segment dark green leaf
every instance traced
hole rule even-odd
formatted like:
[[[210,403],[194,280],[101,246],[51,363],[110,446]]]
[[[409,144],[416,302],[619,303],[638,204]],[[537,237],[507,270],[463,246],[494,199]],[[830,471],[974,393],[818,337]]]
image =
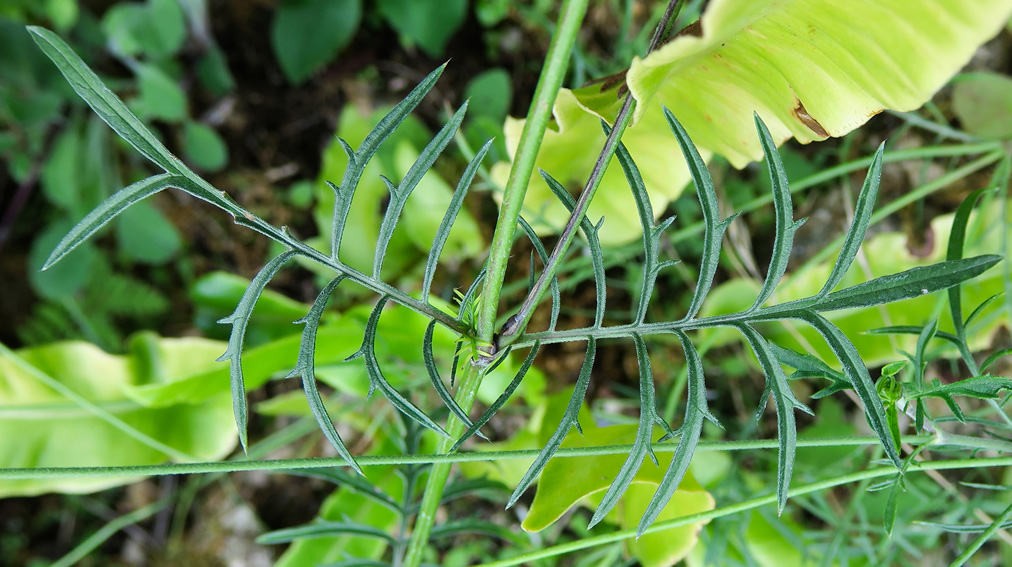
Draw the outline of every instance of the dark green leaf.
[[[813,355],[801,353],[770,343],[769,347],[780,363],[795,369],[795,373],[787,378],[796,379],[808,377],[814,377],[826,379],[831,381],[831,385],[811,395],[813,399],[819,399],[849,388],[850,383],[844,374],[835,370]]]
[[[278,9],[271,24],[271,44],[275,55],[288,81],[294,84],[301,83],[327,64],[351,41],[358,27],[362,13],[361,0],[285,0]]]
[[[819,314],[803,311],[795,314],[795,317],[809,324],[822,336],[841,363],[847,378],[864,405],[866,417],[872,429],[879,438],[887,455],[897,468],[901,466],[898,447],[894,443],[888,425],[884,409],[872,379],[856,348],[843,332]]]
[[[769,394],[773,396],[777,414],[778,436],[779,442],[777,495],[778,513],[782,513],[786,503],[794,464],[797,441],[797,431],[794,413],[795,408],[810,413],[809,409],[798,401],[791,390],[783,370],[766,341],[757,331],[747,324],[742,324],[737,327],[744,335],[761,366],[766,377],[766,389],[763,394],[764,398]],[[765,398],[760,404],[765,406]]]
[[[370,381],[370,393],[377,387],[397,410],[409,418],[423,426],[445,437],[449,435],[443,429],[421,410],[400,394],[396,389],[391,386],[384,376],[375,353],[375,343],[379,318],[386,303],[390,299],[389,296],[383,296],[379,300],[373,310],[366,325],[362,347],[359,352],[348,359],[352,359],[362,355],[365,362],[366,368]]]
[[[518,219],[518,223],[523,231],[529,239],[542,262],[547,263],[549,259],[549,255],[542,242],[528,222],[521,215]],[[552,299],[552,304],[549,325],[549,330],[554,330],[557,322],[561,307],[561,301],[557,275],[553,277],[550,282],[550,288]]]
[[[309,406],[324,435],[347,464],[360,474],[364,474],[338,433],[328,413],[317,387],[315,373],[315,365],[316,337],[322,315],[326,305],[334,291],[343,280],[345,276],[338,276],[330,281],[316,298],[308,314],[296,322],[304,324],[297,364],[287,377],[300,376]]]
[[[357,151],[353,151],[343,140],[339,140],[348,156],[348,163],[339,188],[335,188],[339,196],[346,195],[343,199],[339,197],[335,203],[332,230],[332,257],[337,258],[351,202],[351,194],[357,185],[366,166],[382,144],[410,114],[436,83],[445,68],[445,64],[433,71],[387,114],[377,124],[365,138]]]
[[[646,529],[654,522],[673,496],[687,471],[701,434],[704,419],[708,419],[715,424],[719,424],[709,411],[707,406],[705,384],[702,364],[697,351],[686,334],[680,331],[675,331],[685,354],[688,371],[686,413],[679,431],[680,439],[670,465],[645,511],[637,528],[637,537],[641,536]]]
[[[469,427],[473,424],[467,415],[446,388],[440,377],[434,358],[432,346],[434,332],[436,321],[432,320],[427,327],[423,340],[423,359],[432,384],[437,393],[443,402],[452,413],[464,424]],[[486,438],[480,432],[476,432],[482,439]],[[461,345],[458,343],[458,350]],[[456,365],[456,356],[454,362]]]
[[[48,254],[55,244],[58,249],[68,240],[69,235],[60,239],[69,226],[69,222],[64,221],[51,224],[40,232],[32,243],[29,253],[28,270],[28,279],[36,293],[45,298],[55,300],[63,299],[78,292],[85,286],[99,257],[96,249],[90,244],[82,245],[68,255],[71,248],[77,247],[80,242],[74,243],[73,247],[62,250],[57,259],[64,258],[63,262],[52,268],[54,254]],[[50,259],[46,260],[47,254]]]
[[[990,366],[1000,359],[1006,356],[1012,355],[1012,348],[1006,348],[997,351],[987,356],[980,366],[980,372],[986,372]]]
[[[226,144],[214,129],[200,122],[189,121],[184,124],[183,131],[183,143],[184,153],[189,162],[200,170],[211,172],[218,171],[225,167],[228,161],[228,150]]]
[[[369,499],[374,501],[395,512],[402,513],[403,509],[401,505],[381,489],[367,480],[365,476],[349,474],[339,467],[327,468],[293,469],[283,471],[288,474],[321,479],[349,489]]]
[[[881,334],[897,334],[920,335],[923,331],[923,327],[911,326],[889,326],[866,331],[866,334],[876,335]],[[952,334],[940,331],[936,331],[934,337],[944,340],[958,346],[960,342],[959,338]]]
[[[596,294],[594,327],[599,328],[603,323],[607,293],[603,253],[598,235],[603,218],[596,227],[585,215],[581,220],[580,227],[587,239],[587,244],[591,259]],[[560,183],[543,170],[539,170],[541,175],[555,195],[571,213],[575,209],[576,201]]]
[[[999,255],[983,255],[966,259],[942,262],[928,266],[918,267],[896,274],[885,276],[832,293],[810,306],[817,311],[827,311],[863,307],[888,303],[919,296],[950,287],[977,276],[1003,259]],[[771,309],[787,308],[795,303],[805,303],[810,300],[799,301],[775,306]]]
[[[793,244],[794,234],[803,221],[794,222],[791,196],[785,171],[775,143],[762,120],[755,113],[754,117],[766,162],[768,167],[774,203],[775,219],[775,235],[772,254],[766,278],[755,302],[748,312],[760,308],[775,290],[786,270]]]
[[[138,89],[139,97],[130,102],[134,109],[140,116],[174,122],[182,121],[187,115],[187,102],[185,94],[174,79],[154,65],[147,64],[137,66],[135,72],[138,78]]]
[[[47,269],[80,244],[118,215],[133,204],[161,190],[175,185],[182,179],[177,176],[166,174],[161,174],[144,179],[118,191],[104,201],[76,225],[70,231],[53,250],[42,269]]]
[[[486,117],[501,123],[509,111],[512,97],[512,84],[509,73],[505,69],[493,68],[479,74],[471,80],[465,90],[464,98],[473,102],[472,119],[476,117]]]
[[[953,218],[953,223],[950,230],[946,261],[953,261],[962,259],[967,226],[970,216],[979,200],[988,189],[978,189],[966,197],[959,206]],[[956,335],[962,337],[964,333],[960,288],[959,284],[948,289],[949,304]]]
[[[438,228],[426,262],[422,285],[421,300],[427,301],[440,254],[446,242],[453,224],[461,208],[472,181],[492,144],[492,140],[488,140],[471,160],[461,177],[452,196],[450,203]]]
[[[511,496],[506,507],[512,507],[540,474],[551,458],[559,448],[573,426],[578,426],[578,416],[589,386],[591,374],[596,354],[596,340],[592,335],[588,340],[587,349],[575,387],[562,419],[555,431],[542,449],[520,481]]]
[[[288,250],[274,258],[262,268],[250,283],[232,315],[219,320],[220,323],[232,325],[228,346],[225,352],[217,361],[230,361],[231,390],[233,401],[233,408],[241,444],[245,452],[247,445],[247,424],[248,414],[241,358],[248,322],[259,297],[268,283],[287,261],[295,255],[294,251]]]
[[[477,534],[494,537],[516,543],[523,543],[527,541],[525,537],[512,532],[509,528],[491,522],[474,519],[466,519],[440,523],[434,526],[430,534],[430,540],[436,540],[463,534]]]
[[[829,293],[842,281],[858,252],[866,234],[877,198],[881,175],[884,146],[884,141],[876,152],[867,174],[855,208],[854,217],[847,234],[841,251],[830,275],[817,297],[822,297]]]
[[[378,0],[378,12],[400,33],[417,45],[430,56],[435,57],[441,56],[446,45],[452,35],[463,22],[467,12],[467,0]]]
[[[998,399],[1001,390],[1012,389],[1012,378],[985,375],[967,378],[953,383],[936,385],[918,392],[908,394],[912,399],[928,397],[950,398],[954,396],[965,396],[980,399]]]
[[[666,119],[678,142],[689,169],[700,204],[704,222],[704,238],[698,278],[691,302],[684,319],[689,320],[696,316],[711,286],[718,265],[723,234],[736,215],[719,221],[718,197],[710,175],[697,149],[680,123],[666,107],[663,109]]]
[[[384,178],[385,182],[390,190],[390,200],[379,229],[374,257],[373,274],[374,279],[381,279],[381,273],[382,265],[386,255],[386,251],[407,199],[425,174],[431,169],[435,161],[453,138],[465,116],[468,105],[466,101],[421,152],[396,189]]]
[[[520,368],[513,379],[503,392],[489,407],[467,430],[455,443],[449,452],[454,452],[492,418],[511,397],[529,370],[540,348],[540,343],[535,342]]]
[[[640,417],[635,440],[625,461],[589,522],[590,528],[602,521],[618,503],[635,477],[645,457],[649,454],[656,465],[657,462],[652,449],[652,435],[656,412],[654,382],[649,356],[643,339],[637,334],[633,334],[639,367]]]

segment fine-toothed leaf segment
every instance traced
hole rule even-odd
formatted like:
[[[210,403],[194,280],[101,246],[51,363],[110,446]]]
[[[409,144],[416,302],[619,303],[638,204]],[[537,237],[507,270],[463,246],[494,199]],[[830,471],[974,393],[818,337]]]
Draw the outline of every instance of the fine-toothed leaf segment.
[[[328,441],[353,470],[362,472],[330,417],[316,384],[315,359],[318,329],[326,304],[339,287],[358,284],[378,298],[365,326],[361,348],[347,360],[363,359],[371,393],[378,389],[411,427],[437,433],[451,453],[480,431],[515,392],[543,346],[566,342],[586,343],[586,351],[573,394],[560,421],[509,499],[509,507],[536,481],[573,427],[580,429],[578,415],[589,388],[597,350],[603,340],[631,340],[638,365],[640,416],[631,450],[605,493],[590,523],[603,521],[626,494],[647,456],[656,464],[655,445],[678,439],[672,459],[640,521],[637,532],[643,534],[659,516],[685,477],[706,420],[716,423],[707,406],[706,390],[720,385],[707,383],[705,350],[693,344],[693,331],[723,327],[739,333],[754,355],[766,384],[757,415],[761,418],[769,397],[773,398],[778,438],[776,503],[782,511],[788,496],[798,441],[796,411],[811,412],[792,392],[790,380],[802,377],[831,381],[815,398],[850,389],[859,397],[868,423],[893,465],[903,466],[895,431],[895,408],[887,407],[852,341],[823,313],[893,302],[951,288],[984,272],[1002,258],[993,255],[964,258],[955,252],[945,261],[836,290],[854,261],[871,222],[882,166],[883,148],[875,154],[856,205],[854,218],[830,275],[815,295],[775,304],[777,289],[786,270],[795,233],[803,220],[795,220],[788,182],[775,141],[757,113],[753,121],[771,183],[775,231],[766,277],[749,307],[737,312],[700,317],[716,273],[725,230],[735,217],[721,218],[718,197],[703,158],[681,124],[667,108],[655,108],[662,124],[666,123],[682,153],[697,194],[705,226],[698,279],[686,311],[672,320],[652,320],[650,306],[658,274],[675,263],[665,257],[661,239],[674,219],[656,221],[647,185],[626,145],[619,143],[614,154],[632,194],[642,231],[642,277],[628,323],[604,317],[607,287],[601,229],[608,222],[582,216],[572,221],[583,233],[590,258],[597,302],[590,327],[557,330],[562,288],[555,272],[549,273],[552,307],[547,331],[525,332],[531,310],[510,318],[492,343],[478,335],[476,320],[481,311],[511,312],[509,306],[479,305],[480,286],[489,284],[482,269],[459,299],[460,307],[456,317],[429,299],[442,248],[489,146],[485,144],[466,167],[434,239],[418,297],[382,279],[385,253],[411,194],[453,138],[464,117],[466,105],[455,111],[398,183],[383,179],[389,193],[370,273],[350,267],[339,256],[354,192],[372,157],[435,84],[443,69],[435,70],[377,124],[357,150],[342,142],[349,161],[340,184],[330,184],[336,195],[328,250],[318,250],[243,208],[177,160],[58,36],[44,29],[32,27],[34,39],[96,113],[163,172],[121,190],[84,218],[55,248],[47,268],[134,203],[167,187],[177,188],[227,211],[238,223],[283,244],[283,251],[260,269],[232,314],[221,321],[233,326],[224,359],[230,360],[234,412],[241,442],[246,448],[246,403],[242,359],[246,327],[259,298],[275,275],[298,256],[334,272],[303,319],[302,343],[291,376],[300,376],[311,411]],[[386,380],[376,349],[379,322],[387,305],[413,310],[430,321],[417,342],[434,390],[453,418],[445,428],[411,398]],[[459,335],[456,359],[447,371],[453,388],[460,358],[475,364],[465,373],[472,382],[477,368],[493,368],[513,352],[527,352],[512,381],[481,416],[472,421],[468,413],[472,399],[455,400],[442,378],[432,347],[437,324]],[[649,346],[658,334],[680,342],[687,368],[686,408],[680,427],[673,431],[657,409]],[[784,320],[803,321],[825,340],[837,360],[827,361],[774,344],[763,332],[765,323]],[[919,389],[911,398],[939,397],[954,406],[953,396],[971,396],[991,400],[1011,383],[984,374],[981,368],[970,381]],[[584,211],[549,170],[541,177],[564,209]],[[516,221],[546,265],[550,254],[525,219]],[[348,531],[342,522],[300,528],[304,534]],[[294,535],[274,533],[270,541],[281,541]],[[385,532],[358,534],[386,538]],[[788,377],[783,365],[797,370]]]

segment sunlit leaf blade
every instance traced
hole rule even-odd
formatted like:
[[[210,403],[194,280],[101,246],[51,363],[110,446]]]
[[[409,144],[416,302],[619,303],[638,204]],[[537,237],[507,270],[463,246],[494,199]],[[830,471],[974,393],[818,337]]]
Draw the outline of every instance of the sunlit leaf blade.
[[[256,542],[264,545],[287,543],[298,540],[329,537],[347,534],[384,540],[393,543],[395,538],[383,530],[366,525],[347,522],[330,522],[320,521],[301,526],[269,532],[257,537]]]
[[[433,71],[421,82],[384,117],[377,124],[364,140],[357,151],[352,154],[347,144],[341,141],[348,153],[349,161],[340,185],[341,189],[349,192],[356,187],[367,165],[381,145],[411,113],[429,92],[438,80],[445,68],[446,63]],[[345,204],[336,201],[333,217],[331,253],[336,256],[340,247],[351,199],[349,195]]]
[[[822,336],[841,363],[845,374],[864,405],[866,417],[871,428],[879,438],[887,455],[897,467],[901,466],[899,450],[894,443],[888,425],[883,405],[869,373],[854,345],[839,329],[819,314],[805,311],[795,314],[795,317],[809,324]]]
[[[979,189],[974,191],[963,200],[955,213],[950,231],[946,257],[947,262],[962,259],[967,226],[970,216],[980,199],[988,189]],[[956,284],[947,290],[950,310],[957,337],[964,335],[960,286]]]
[[[549,255],[540,239],[536,234],[534,230],[528,222],[522,217],[518,217],[518,222],[523,231],[529,239],[542,262],[547,263]],[[558,282],[558,278],[553,276],[550,282],[550,290],[552,298],[552,303],[549,327],[550,330],[554,330],[556,326],[561,307],[561,300]]]
[[[423,359],[432,384],[440,398],[450,411],[467,426],[471,426],[472,422],[447,389],[440,376],[434,359],[433,348],[433,338],[436,321],[432,320],[427,327],[423,340]],[[485,438],[480,432],[476,432],[480,437]],[[456,365],[456,355],[454,362]]]
[[[643,339],[637,334],[633,334],[639,369],[640,409],[641,413],[634,443],[625,461],[589,522],[590,528],[602,521],[617,504],[628,488],[648,453],[653,459],[652,442],[652,435],[656,412],[654,382],[648,353]]]
[[[822,297],[831,292],[843,279],[857,255],[866,234],[877,198],[881,177],[882,162],[884,150],[884,141],[877,150],[867,174],[855,207],[854,217],[837,260],[828,279],[817,297]]]
[[[217,361],[229,360],[230,365],[231,387],[235,417],[241,444],[245,452],[247,445],[247,424],[248,414],[241,360],[241,356],[248,322],[259,297],[269,282],[283,266],[287,262],[295,255],[295,251],[289,250],[277,256],[265,265],[250,283],[239,302],[234,312],[229,316],[221,319],[219,323],[232,325],[227,350]]]
[[[701,435],[704,418],[718,423],[710,413],[707,406],[705,384],[701,360],[695,347],[683,331],[674,331],[684,350],[688,370],[686,411],[682,426],[679,428],[680,438],[671,463],[657,489],[637,527],[637,537],[641,536],[646,529],[654,523],[674,494],[685,475]]]
[[[166,174],[160,174],[139,181],[121,189],[106,199],[73,227],[52,252],[42,268],[44,270],[51,266],[122,212],[135,203],[168,187],[175,186],[180,178],[174,175]]]
[[[507,503],[507,508],[512,507],[540,474],[549,461],[554,455],[564,441],[570,430],[578,421],[579,412],[585,398],[590,382],[591,373],[596,355],[596,340],[592,335],[588,340],[587,349],[574,390],[566,409],[563,417],[558,426],[522,478]]]
[[[784,372],[765,339],[753,328],[745,323],[737,326],[745,337],[764,372],[767,382],[766,391],[773,396],[777,415],[778,435],[779,442],[777,495],[778,513],[782,513],[786,503],[794,464],[797,442],[797,431],[794,410],[798,409],[811,413],[809,409],[798,401],[791,390]]]
[[[324,435],[342,458],[358,473],[365,475],[345,445],[329,416],[316,384],[315,369],[316,336],[325,306],[336,288],[343,280],[345,276],[338,276],[330,281],[316,298],[308,314],[297,322],[304,325],[297,363],[288,377],[300,375],[309,406]]]
[[[384,214],[377,238],[373,269],[373,277],[380,280],[382,266],[390,240],[409,196],[424,176],[432,167],[436,160],[455,135],[466,114],[468,103],[465,102],[421,152],[396,189],[391,189],[390,201]]]
[[[587,244],[591,259],[596,295],[594,327],[600,327],[603,323],[607,294],[603,253],[598,235],[600,224],[595,226],[585,214],[581,221],[580,227],[587,240]],[[568,191],[558,181],[542,170],[540,174],[559,201],[571,212],[575,209],[576,201]]]
[[[469,163],[458,183],[452,196],[451,201],[437,230],[426,263],[423,279],[421,297],[421,301],[427,301],[440,254],[446,242],[453,224],[461,208],[472,181],[478,170],[485,156],[491,147],[493,140],[489,140],[482,146]]]
[[[850,388],[850,382],[845,375],[832,368],[816,357],[810,354],[803,354],[780,346],[774,343],[769,343],[769,347],[780,363],[795,369],[795,372],[787,379],[796,379],[808,377],[817,377],[831,381],[830,385],[812,395],[813,399],[823,398],[843,390]]]
[[[182,175],[188,170],[125,105],[119,98],[106,87],[98,77],[58,35],[46,29],[36,26],[29,26],[28,30],[42,51],[50,58],[81,98],[120,136],[151,161],[169,173]]]
[[[540,342],[535,342],[520,368],[514,377],[497,399],[488,408],[464,433],[455,443],[449,452],[456,452],[464,442],[477,432],[503,407],[513,394],[527,374],[537,355],[540,348]]]
[[[736,214],[724,220],[719,220],[719,209],[716,191],[705,163],[698,151],[681,124],[668,109],[664,107],[663,112],[668,123],[677,140],[691,175],[700,205],[704,223],[704,239],[697,283],[691,302],[684,319],[689,320],[697,315],[712,284],[718,265],[723,235],[727,227],[734,219]]]
[[[786,173],[775,144],[766,126],[756,113],[754,119],[769,172],[775,215],[775,235],[772,254],[766,278],[755,302],[749,311],[757,309],[763,305],[777,287],[786,270],[793,245],[794,234],[803,221],[795,222],[793,218],[793,207]]]
[[[854,308],[889,303],[923,295],[953,286],[977,276],[1003,259],[999,255],[982,255],[965,259],[942,262],[928,266],[918,267],[896,274],[885,276],[832,293],[814,303],[811,308],[817,311],[827,311]],[[789,307],[790,303],[772,308]]]
[[[396,389],[391,386],[382,373],[375,352],[375,343],[379,318],[386,303],[390,299],[389,296],[383,296],[378,301],[371,313],[365,328],[361,355],[364,359],[367,372],[370,382],[370,389],[379,389],[395,408],[409,418],[423,426],[448,438],[448,433],[427,415],[399,393]]]

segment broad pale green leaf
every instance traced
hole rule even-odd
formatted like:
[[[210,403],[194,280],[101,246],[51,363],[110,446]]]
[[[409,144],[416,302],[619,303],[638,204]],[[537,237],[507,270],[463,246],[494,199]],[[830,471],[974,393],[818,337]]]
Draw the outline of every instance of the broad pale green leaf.
[[[278,9],[271,24],[271,43],[275,54],[287,79],[294,84],[302,83],[314,73],[331,61],[352,39],[360,21],[362,12],[361,0],[285,0]]]
[[[138,88],[139,96],[131,101],[131,107],[139,115],[144,118],[151,118],[174,122],[180,121],[187,116],[187,102],[185,94],[176,81],[154,65],[146,64],[137,66]]]
[[[111,48],[116,53],[128,56],[143,54],[155,58],[162,58],[172,55],[181,47],[186,35],[184,15],[178,0],[149,0],[145,3],[135,2],[118,3],[112,6],[102,18],[102,28],[106,35]]]
[[[171,458],[143,438],[165,445],[192,460],[219,460],[236,447],[229,397],[225,390],[194,401],[181,401],[155,408],[144,406],[126,395],[126,388],[171,384],[180,378],[221,366],[213,361],[223,343],[198,338],[164,339],[147,333],[133,337],[129,355],[110,355],[86,342],[58,343],[16,351],[16,358],[0,353],[0,467],[113,466],[160,464]],[[34,495],[49,492],[83,493],[128,483],[134,479],[110,478],[106,479],[37,479],[0,482],[0,497]],[[120,428],[55,390],[38,378],[40,372],[118,421]],[[122,426],[135,431],[138,435],[126,434]]]
[[[709,2],[700,22],[701,35],[681,34],[645,58],[634,60],[624,82],[620,76],[573,91],[561,90],[553,110],[555,120],[541,148],[537,165],[568,187],[583,187],[605,137],[594,129],[599,116],[611,122],[621,104],[619,93],[628,90],[637,100],[635,121],[622,138],[641,169],[656,212],[681,192],[689,177],[684,165],[671,157],[678,152],[665,130],[661,104],[669,108],[696,143],[704,159],[717,152],[739,168],[761,156],[760,146],[751,129],[751,115],[757,111],[778,143],[793,137],[804,143],[849,133],[883,109],[911,110],[920,106],[969,60],[977,47],[999,31],[1012,13],[1009,0],[894,0],[886,4],[877,0],[842,3],[833,0],[716,0]],[[606,245],[632,241],[640,234],[633,204],[612,165],[589,212],[591,218],[606,217],[600,240]],[[560,230],[566,215],[536,179],[532,179],[523,214],[541,231]],[[508,149],[515,150],[524,122],[508,118],[505,128]],[[496,166],[496,179],[505,179],[505,165]]]
[[[183,126],[183,147],[185,158],[199,170],[213,172],[221,169],[228,163],[228,150],[226,144],[214,129],[200,122],[188,121]]]
[[[122,212],[116,225],[116,233],[119,251],[138,262],[157,265],[164,264],[173,258],[182,246],[181,236],[175,226],[155,207],[147,201],[137,203]]]
[[[551,460],[544,469],[535,498],[521,526],[528,531],[541,531],[559,519],[571,507],[607,490],[625,460],[625,455],[616,454],[587,457],[570,457]],[[699,523],[648,534],[627,545],[627,550],[644,564],[653,567],[672,566],[688,553],[696,543],[698,533],[704,523]],[[609,517],[624,529],[637,526],[654,492],[671,460],[671,453],[662,453],[658,455],[659,467],[648,461],[638,470],[616,511]],[[696,482],[690,471],[682,480],[678,489],[657,518],[662,520],[696,513],[712,509],[715,504],[713,497]],[[562,447],[585,447],[632,443],[636,436],[636,426],[623,426],[585,428],[583,436],[571,436]]]

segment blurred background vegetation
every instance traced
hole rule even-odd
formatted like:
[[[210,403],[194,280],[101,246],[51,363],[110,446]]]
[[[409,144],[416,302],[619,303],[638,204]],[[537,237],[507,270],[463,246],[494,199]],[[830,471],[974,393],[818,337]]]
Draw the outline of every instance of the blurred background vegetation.
[[[430,182],[432,199],[445,198],[474,148],[495,137],[490,163],[507,160],[502,129],[506,115],[525,115],[552,31],[557,3],[550,0],[154,0],[126,2],[95,0],[0,0],[0,342],[14,349],[79,339],[135,361],[153,336],[223,338],[227,329],[215,322],[231,311],[245,284],[273,253],[268,242],[180,192],[164,192],[122,214],[101,238],[83,245],[46,273],[38,270],[59,239],[104,197],[154,171],[94,116],[30,39],[25,24],[42,25],[59,32],[180,158],[251,211],[306,238],[326,233],[326,180],[339,180],[344,156],[334,142],[336,132],[351,142],[432,69],[450,60],[442,80],[380,159],[377,172],[398,180],[412,159],[451,109],[470,97],[470,111],[452,160],[442,160]],[[264,529],[290,527],[323,514],[343,514],[332,485],[291,476],[234,475],[230,480],[160,478],[92,495],[19,496],[0,500],[0,565],[49,565],[118,515],[169,499],[140,524],[110,535],[80,565],[271,565],[279,553],[251,542]],[[886,137],[895,149],[1012,140],[1012,60],[1007,31],[981,49],[968,70],[918,114],[885,113],[844,139],[782,149],[790,178],[799,180],[831,166],[868,155]],[[891,549],[881,548],[881,506],[872,496],[848,513],[842,528],[829,519],[851,495],[828,493],[803,503],[805,509],[783,526],[757,512],[752,523],[717,523],[707,537],[712,550],[732,546],[747,565],[749,545],[777,540],[781,550],[805,550],[806,541],[851,549],[856,556],[933,564],[941,528],[900,530]],[[591,7],[565,84],[572,87],[624,70],[645,45],[663,4],[633,0],[599,0]],[[883,228],[898,236],[881,248],[912,263],[935,254],[933,219],[954,209],[969,192],[986,184],[993,170],[981,166],[892,215]],[[314,273],[304,267],[281,274],[254,317],[248,347],[276,345],[300,329],[292,325],[318,292]],[[763,390],[746,352],[715,337],[711,347],[726,354],[714,374],[730,385],[730,395],[716,403],[737,438],[758,436],[747,402]],[[467,211],[473,220],[456,242],[455,265],[440,283],[446,299],[475,272],[495,221],[494,183],[484,171]],[[798,266],[829,242],[813,220],[845,217],[850,184],[860,184],[861,173],[825,180],[798,198],[799,216],[814,217],[798,237]],[[729,233],[734,250],[720,272],[728,301],[760,271],[754,259],[767,256],[772,218],[760,208]],[[636,370],[626,344],[601,350],[595,410],[621,418],[634,394]],[[887,201],[941,177],[973,159],[970,155],[887,165],[880,201]],[[768,484],[771,455],[718,464],[706,487],[730,498]],[[252,435],[265,440],[303,415],[283,382],[271,382],[252,397],[262,404]],[[738,210],[769,191],[760,169],[735,170],[717,157],[711,167],[729,210]],[[440,558],[444,565],[466,565],[541,544],[541,540],[508,544],[460,535]],[[419,253],[431,239],[407,234],[394,244],[386,266],[394,279],[417,281]],[[633,305],[639,274],[620,248],[609,257],[613,306]],[[944,482],[912,482],[903,512],[913,519],[955,497]],[[571,382],[581,359],[564,344],[538,365],[547,376],[561,377],[548,395]],[[829,402],[808,434],[851,434],[859,420]],[[384,414],[363,412],[356,423],[362,449],[381,450],[400,434],[377,435]],[[324,450],[313,428],[303,428],[293,442],[269,447],[271,456],[317,455]],[[365,408],[362,377],[334,367],[320,377]],[[538,445],[523,415],[503,416],[498,438],[513,438],[511,449]],[[562,313],[575,325],[592,314],[594,295],[586,275]],[[687,301],[684,284],[695,277],[680,266],[658,283],[673,309]],[[382,200],[379,196],[354,221],[368,253]],[[798,460],[798,479],[854,454],[837,452]],[[498,493],[479,502],[487,519],[512,526]],[[368,313],[353,294],[338,300],[343,319],[361,324]],[[684,227],[700,218],[692,194],[670,205]],[[1009,343],[1000,315],[992,318],[981,347]],[[666,244],[683,260],[698,257],[698,243],[685,237]],[[543,376],[523,398],[532,407],[547,403]],[[706,2],[694,0],[684,9],[676,28],[694,20]],[[673,377],[667,385],[666,417],[673,414],[679,389]],[[580,564],[619,564],[620,547]],[[297,566],[304,557],[336,557],[305,548],[283,560]],[[583,537],[578,517],[552,541]],[[654,355],[676,368],[679,354],[658,349]],[[976,496],[959,501],[964,512],[985,505]],[[285,366],[264,364],[262,383]],[[385,356],[396,357],[402,347],[394,337]],[[419,360],[399,380],[411,385]],[[879,363],[896,353],[886,339]],[[987,558],[1011,557],[1006,544]],[[528,267],[524,258],[514,270],[521,281]],[[337,351],[355,341],[337,338]],[[769,565],[755,549],[752,561]]]

